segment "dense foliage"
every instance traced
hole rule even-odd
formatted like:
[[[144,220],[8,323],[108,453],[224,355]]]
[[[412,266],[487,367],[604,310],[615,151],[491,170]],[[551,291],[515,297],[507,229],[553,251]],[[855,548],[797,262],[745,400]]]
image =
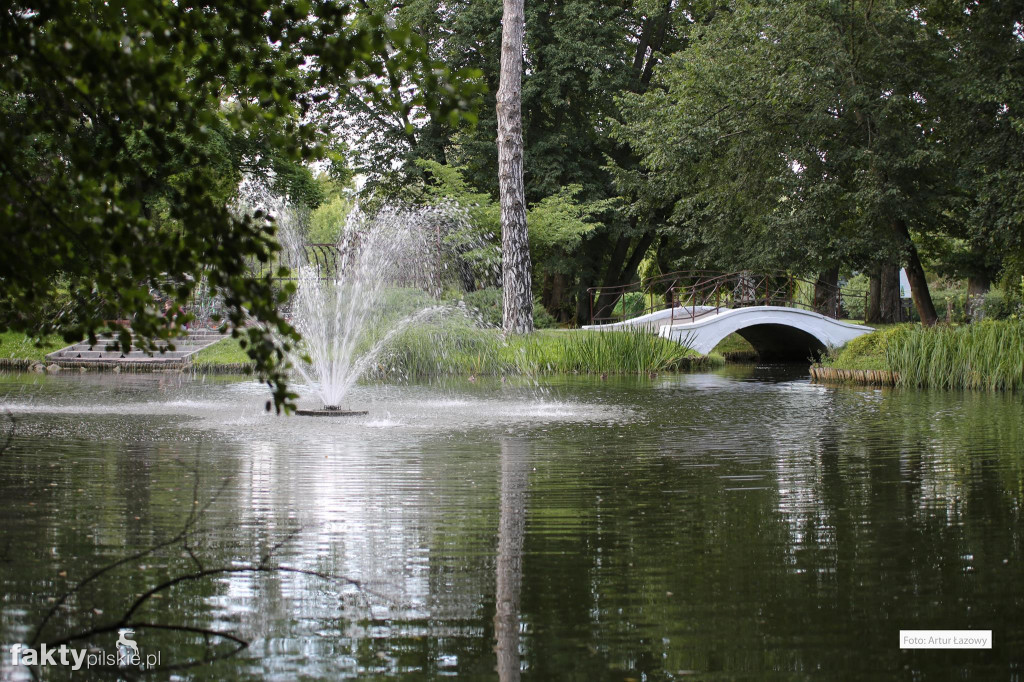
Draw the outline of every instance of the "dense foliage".
[[[468,108],[462,92],[448,83],[449,71],[430,60],[424,42],[408,29],[334,2],[185,2],[125,0],[119,3],[62,1],[6,3],[0,14],[0,212],[0,328],[91,338],[107,323],[119,333],[118,344],[153,348],[153,340],[178,334],[188,317],[174,313],[204,277],[225,302],[228,324],[247,338],[249,352],[274,387],[278,407],[288,398],[281,369],[284,347],[297,336],[277,311],[287,290],[272,287],[271,272],[255,278],[247,266],[252,261],[267,262],[276,249],[273,222],[266,215],[232,211],[229,200],[244,173],[262,174],[302,203],[318,204],[316,185],[303,163],[320,157],[337,160],[314,115],[362,82],[364,97],[382,108],[402,112],[417,106],[446,121]],[[411,97],[399,102],[381,78],[399,70],[417,87]],[[69,302],[63,311],[54,311],[47,303],[61,294]],[[172,300],[171,314],[162,314],[160,299]]]
[[[919,315],[934,320],[929,282],[939,275],[970,280],[969,296],[981,296],[992,282],[1013,289],[1022,269],[1021,154],[1024,32],[1020,2],[852,2],[759,0],[612,3],[575,0],[528,5],[523,96],[527,200],[532,206],[570,191],[580,204],[601,207],[588,215],[589,230],[569,234],[557,252],[557,265],[534,250],[547,263],[535,275],[535,288],[552,314],[568,321],[585,287],[630,282],[638,276],[702,266],[722,270],[780,268],[835,284],[839,277],[865,272],[875,291],[893,288],[893,274],[906,267]],[[430,115],[400,121],[368,108],[345,123],[376,131],[354,150],[374,192],[404,191],[412,176],[432,180],[415,158],[460,169],[470,193],[496,197],[494,99],[488,94],[477,128],[453,127]],[[500,2],[413,1],[380,9],[415,22],[429,39],[433,56],[451,66],[480,68],[493,92],[497,86]]]
[[[657,74],[657,86],[644,95],[622,97],[624,117],[615,134],[642,153],[641,175],[673,199],[672,221],[684,246],[695,250],[703,263],[736,267],[782,267],[817,272],[836,269],[870,270],[875,263],[892,262],[906,267],[917,311],[924,322],[936,321],[920,252],[931,254],[933,267],[987,280],[1004,267],[1015,268],[1020,252],[1019,154],[1003,150],[1019,149],[1022,142],[1018,103],[1024,80],[1020,64],[1024,46],[1019,9],[1008,3],[949,3],[855,2],[751,0],[733,2],[711,22],[694,31],[688,50],[674,54]]]
[[[1021,2],[930,1],[639,0],[627,3],[539,0],[526,4],[522,103],[526,206],[535,295],[560,323],[586,320],[588,286],[616,285],[680,268],[783,269],[830,283],[854,275],[870,286],[869,316],[902,265],[909,274],[918,315],[926,323],[951,312],[952,321],[1019,315],[1024,255],[1024,26]],[[252,265],[275,262],[274,220],[235,209],[239,182],[252,176],[309,210],[305,237],[333,242],[361,187],[364,207],[395,199],[459,205],[470,220],[444,238],[464,244],[453,262],[467,291],[496,285],[498,234],[496,118],[502,7],[500,0],[367,0],[353,7],[324,0],[284,2],[25,2],[5,4],[0,25],[0,212],[0,329],[91,338],[108,326],[120,334],[118,342],[146,347],[180,333],[189,316],[177,312],[203,280],[225,301],[226,322],[242,339],[284,403],[283,351],[297,336],[276,311],[289,290],[272,282],[274,271]]]
[[[570,274],[534,268],[534,289],[555,316],[566,322],[583,314],[586,306],[577,306],[581,288],[600,282],[611,284],[631,281],[656,237],[660,216],[620,203],[600,203],[618,195],[608,164],[610,158],[628,167],[635,157],[628,147],[610,138],[608,119],[617,113],[615,94],[645,91],[663,54],[684,44],[677,27],[701,4],[645,0],[633,3],[606,3],[595,0],[543,1],[527,3],[522,104],[526,203],[530,206],[570,191],[578,204],[599,207],[587,221],[594,226],[559,253],[559,269]],[[367,192],[403,193],[411,178],[424,173],[413,161],[421,158],[461,170],[473,191],[497,198],[496,94],[498,83],[502,3],[498,0],[457,1],[414,0],[404,3],[370,2],[376,7],[418,27],[431,45],[432,56],[452,68],[475,68],[483,72],[488,88],[476,127],[453,126],[423,111],[418,118],[402,119],[374,107],[359,105],[352,93],[354,115],[338,116],[337,127],[359,141],[354,147],[357,168],[368,175]]]

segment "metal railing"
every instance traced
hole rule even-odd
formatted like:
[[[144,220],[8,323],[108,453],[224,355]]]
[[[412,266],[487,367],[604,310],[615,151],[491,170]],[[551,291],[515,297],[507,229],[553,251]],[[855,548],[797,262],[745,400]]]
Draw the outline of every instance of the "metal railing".
[[[867,292],[829,285],[783,272],[756,273],[751,271],[724,272],[705,270],[675,272],[629,284],[610,287],[592,287],[587,289],[590,306],[590,323],[596,325],[614,323],[667,309],[671,311],[666,324],[694,321],[705,315],[716,313],[723,309],[757,306],[779,306],[810,310],[837,319],[849,316],[849,303],[854,299],[865,304],[861,309],[866,310]]]

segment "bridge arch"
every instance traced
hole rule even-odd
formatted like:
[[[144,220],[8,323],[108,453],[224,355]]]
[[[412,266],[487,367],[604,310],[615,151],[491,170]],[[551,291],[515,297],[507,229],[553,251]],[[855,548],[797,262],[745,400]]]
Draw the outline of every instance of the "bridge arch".
[[[757,324],[738,329],[736,333],[750,343],[757,352],[759,357],[770,360],[783,360],[800,361],[820,357],[828,346],[811,333],[795,327],[783,324]]]
[[[840,346],[861,335],[875,331],[869,327],[841,322],[812,311],[779,306],[756,306],[724,310],[698,318],[694,321],[664,326],[658,331],[661,336],[688,346],[703,354],[707,354],[725,338],[734,332],[748,341],[762,356],[773,359],[805,360],[831,346]]]

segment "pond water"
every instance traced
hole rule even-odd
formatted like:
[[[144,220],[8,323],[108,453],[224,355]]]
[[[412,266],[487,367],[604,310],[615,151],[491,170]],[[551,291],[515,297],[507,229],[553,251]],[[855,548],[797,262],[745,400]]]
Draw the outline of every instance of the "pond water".
[[[250,380],[162,375],[1,375],[0,403],[14,418],[14,436],[0,458],[0,678],[29,679],[26,667],[12,665],[11,644],[44,641],[99,631],[69,645],[116,653],[117,623],[130,622],[141,655],[159,654],[159,679],[248,679],[433,678],[577,680],[1021,679],[1024,644],[1021,502],[1024,497],[1024,406],[1021,396],[827,387],[809,383],[805,368],[736,367],[711,373],[620,379],[565,377],[515,382],[483,381],[355,388],[348,407],[368,408],[370,416],[339,419],[279,417],[263,412],[266,388]],[[900,629],[992,629],[995,646],[987,651],[899,650]],[[88,678],[113,679],[131,675],[95,667]],[[139,596],[164,584],[128,618],[122,618]],[[70,670],[49,665],[42,677],[62,680]]]

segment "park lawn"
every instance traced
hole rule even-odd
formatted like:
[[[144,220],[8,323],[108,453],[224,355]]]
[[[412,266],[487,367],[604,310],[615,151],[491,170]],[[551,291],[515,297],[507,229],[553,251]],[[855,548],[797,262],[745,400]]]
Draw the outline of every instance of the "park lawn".
[[[63,338],[57,335],[52,335],[37,339],[19,332],[8,331],[0,333],[0,358],[6,359],[25,360],[36,362],[43,362],[46,355],[69,345]]]
[[[241,347],[238,339],[227,337],[201,350],[192,357],[193,364],[200,365],[206,364],[213,365],[226,365],[252,363],[252,359],[248,355]]]

